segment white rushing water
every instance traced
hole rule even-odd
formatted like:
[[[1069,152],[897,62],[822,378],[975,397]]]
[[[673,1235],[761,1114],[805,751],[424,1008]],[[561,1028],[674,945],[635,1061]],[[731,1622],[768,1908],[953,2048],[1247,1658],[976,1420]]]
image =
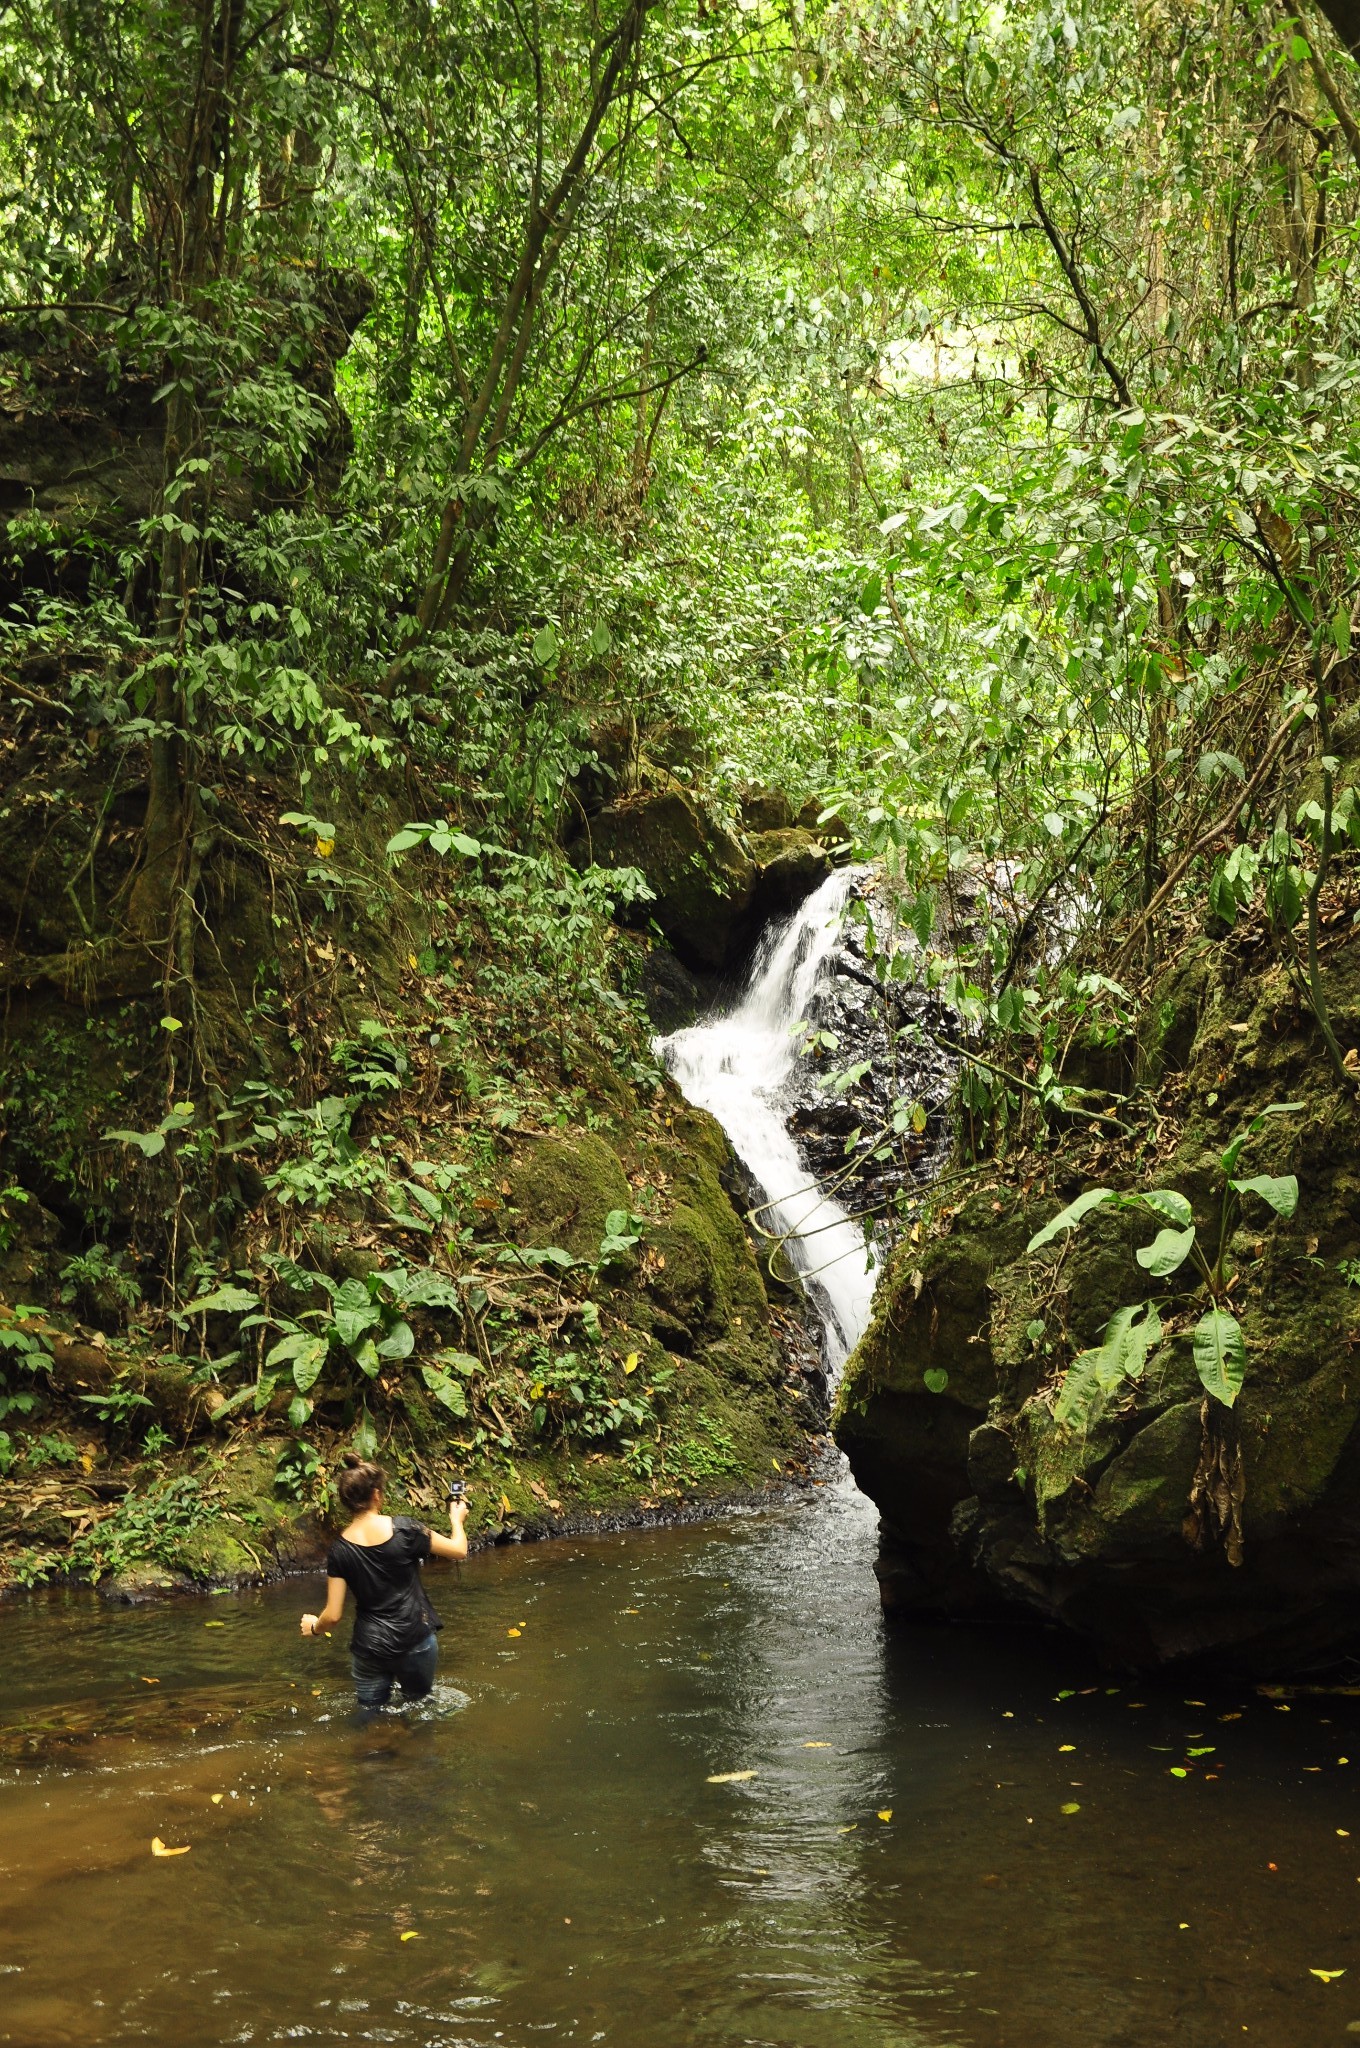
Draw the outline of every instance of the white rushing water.
[[[771,926],[761,938],[737,1007],[660,1040],[658,1048],[686,1098],[716,1116],[763,1195],[766,1206],[755,1214],[760,1227],[784,1240],[785,1255],[824,1319],[827,1368],[834,1379],[867,1323],[876,1279],[876,1263],[859,1227],[811,1178],[786,1127],[788,1085],[800,1053],[792,1027],[806,1017],[808,1004],[835,948],[854,874],[843,869],[833,874],[790,917]]]

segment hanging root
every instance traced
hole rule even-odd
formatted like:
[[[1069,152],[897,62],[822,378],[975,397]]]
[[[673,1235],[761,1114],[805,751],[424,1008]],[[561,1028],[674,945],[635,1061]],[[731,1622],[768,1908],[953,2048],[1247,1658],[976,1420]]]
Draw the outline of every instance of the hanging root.
[[[1245,1497],[1245,1473],[1235,1412],[1206,1395],[1201,1406],[1201,1441],[1199,1461],[1190,1488],[1189,1509],[1181,1529],[1186,1541],[1198,1550],[1220,1544],[1230,1566],[1240,1566],[1243,1561],[1242,1505]]]

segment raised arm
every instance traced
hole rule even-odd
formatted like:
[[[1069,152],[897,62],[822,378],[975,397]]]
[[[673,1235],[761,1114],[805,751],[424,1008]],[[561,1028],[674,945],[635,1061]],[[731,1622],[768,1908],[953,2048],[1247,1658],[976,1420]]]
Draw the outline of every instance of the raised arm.
[[[301,1632],[304,1637],[317,1635],[337,1625],[342,1617],[346,1592],[346,1582],[343,1578],[327,1577],[327,1599],[324,1609],[318,1614],[304,1613],[301,1618]]]
[[[432,1555],[454,1560],[461,1560],[467,1557],[469,1548],[464,1525],[467,1513],[467,1502],[459,1500],[450,1504],[450,1521],[451,1535],[447,1537],[435,1531],[430,1531],[431,1551]]]

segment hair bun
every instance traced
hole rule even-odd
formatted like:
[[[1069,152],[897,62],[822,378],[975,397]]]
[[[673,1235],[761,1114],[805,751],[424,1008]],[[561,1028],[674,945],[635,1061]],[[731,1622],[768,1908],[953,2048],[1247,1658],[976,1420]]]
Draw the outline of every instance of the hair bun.
[[[357,1469],[366,1461],[358,1454],[352,1451],[344,1454],[342,1462],[347,1469]]]

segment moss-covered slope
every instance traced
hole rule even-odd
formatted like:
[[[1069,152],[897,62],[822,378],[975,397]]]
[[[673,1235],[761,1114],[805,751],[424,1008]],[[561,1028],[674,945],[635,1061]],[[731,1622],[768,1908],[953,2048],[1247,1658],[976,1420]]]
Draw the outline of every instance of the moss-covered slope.
[[[835,1427],[858,1478],[884,1514],[880,1574],[885,1606],[915,1613],[1031,1612],[1082,1632],[1114,1660],[1147,1665],[1201,1656],[1261,1671],[1328,1659],[1360,1638],[1360,1183],[1357,1115],[1324,1062],[1315,1027],[1281,969],[1262,974],[1248,944],[1203,948],[1167,982],[1157,1014],[1155,1136],[1136,1150],[1076,1127],[1051,1157],[1026,1156],[976,1174],[964,1199],[942,1190],[922,1244],[901,1248],[881,1291],[876,1316],[845,1377]],[[1303,1106],[1262,1126],[1243,1172],[1298,1176],[1299,1208],[1287,1221],[1248,1195],[1232,1229],[1223,1271],[1247,1347],[1245,1382],[1234,1409],[1204,1400],[1191,1335],[1209,1300],[1192,1266],[1154,1283],[1133,1256],[1157,1226],[1142,1210],[1101,1210],[1049,1250],[1027,1255],[1030,1236],[1085,1187],[1175,1189],[1187,1196],[1203,1238],[1216,1242],[1227,1141],[1259,1110],[1284,1101]],[[1058,1422],[1053,1407],[1070,1360],[1093,1345],[1117,1309],[1159,1294],[1166,1338],[1140,1378],[1126,1378],[1076,1423]],[[1360,946],[1347,942],[1328,957],[1328,988],[1342,1045],[1360,1045]]]

